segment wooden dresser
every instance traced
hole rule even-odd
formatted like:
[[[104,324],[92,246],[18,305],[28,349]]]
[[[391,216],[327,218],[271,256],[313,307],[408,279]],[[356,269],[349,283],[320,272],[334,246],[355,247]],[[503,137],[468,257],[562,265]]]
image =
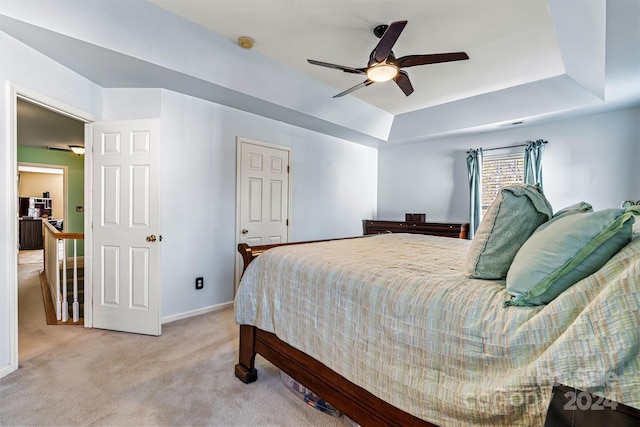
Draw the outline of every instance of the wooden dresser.
[[[466,239],[468,235],[469,223],[443,223],[421,222],[391,221],[369,220],[363,220],[363,234],[367,235],[387,233],[408,233],[432,235],[457,238]]]

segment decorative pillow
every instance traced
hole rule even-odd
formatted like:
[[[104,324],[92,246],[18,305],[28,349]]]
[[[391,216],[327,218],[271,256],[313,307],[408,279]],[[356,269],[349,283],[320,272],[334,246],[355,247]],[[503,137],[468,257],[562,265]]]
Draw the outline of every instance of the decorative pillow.
[[[514,297],[510,300],[505,302],[505,306],[531,306],[547,304],[575,283],[597,271],[614,255],[631,240],[634,216],[640,214],[640,207],[624,209],[610,209],[573,215],[568,215],[542,225],[525,243],[518,252],[509,270],[506,280],[507,291]]]
[[[552,217],[552,208],[538,185],[520,184],[513,184],[503,188],[485,214],[477,230],[468,252],[465,269],[468,276],[472,278],[491,279],[500,279],[505,278],[512,261],[521,246],[538,227]]]
[[[593,210],[592,205],[583,201],[578,203],[568,206],[560,210],[553,214],[553,218],[554,220],[563,216],[577,213],[592,212]]]

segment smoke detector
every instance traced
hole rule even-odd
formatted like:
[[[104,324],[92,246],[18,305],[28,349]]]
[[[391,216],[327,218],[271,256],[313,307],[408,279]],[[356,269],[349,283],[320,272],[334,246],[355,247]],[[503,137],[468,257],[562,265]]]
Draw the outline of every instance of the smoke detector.
[[[253,47],[254,43],[253,39],[251,37],[243,36],[238,38],[238,45],[243,48],[246,49],[250,49]]]

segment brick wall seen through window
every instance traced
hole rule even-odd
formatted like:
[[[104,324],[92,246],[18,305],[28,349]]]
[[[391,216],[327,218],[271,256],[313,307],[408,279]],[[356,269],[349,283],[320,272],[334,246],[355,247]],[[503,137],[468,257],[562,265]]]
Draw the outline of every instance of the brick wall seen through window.
[[[524,154],[509,154],[511,155],[488,156],[483,157],[482,176],[482,213],[484,214],[497,195],[501,188],[507,185],[524,182]]]

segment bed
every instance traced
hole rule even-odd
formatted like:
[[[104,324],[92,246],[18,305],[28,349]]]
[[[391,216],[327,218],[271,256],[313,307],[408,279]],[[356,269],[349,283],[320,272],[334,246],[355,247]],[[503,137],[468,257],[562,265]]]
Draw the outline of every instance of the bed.
[[[464,265],[472,243],[468,240],[409,234],[387,234],[378,236],[269,247],[241,247],[247,265],[235,302],[236,321],[240,326],[239,362],[235,368],[236,376],[246,383],[257,380],[254,360],[257,353],[319,395],[360,425],[481,425],[492,426],[543,425],[554,384],[561,383],[634,407],[640,407],[640,334],[640,238],[636,235],[595,273],[583,278],[546,304],[531,306],[508,306],[513,299],[503,280],[469,278]]]

